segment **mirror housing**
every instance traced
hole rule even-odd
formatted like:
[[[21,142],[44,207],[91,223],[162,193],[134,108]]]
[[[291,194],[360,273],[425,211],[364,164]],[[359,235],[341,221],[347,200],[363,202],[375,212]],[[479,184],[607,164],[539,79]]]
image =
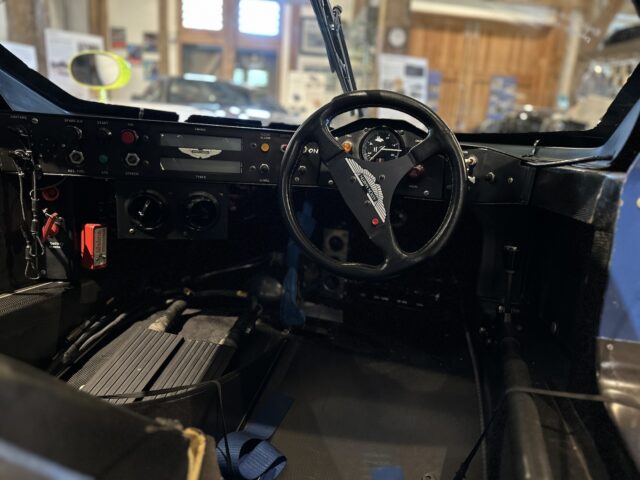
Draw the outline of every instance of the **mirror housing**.
[[[81,52],[74,56],[69,63],[69,73],[72,79],[77,83],[92,90],[99,90],[101,100],[106,100],[106,91],[124,87],[129,81],[131,77],[131,68],[128,62],[122,57],[112,52],[96,50],[90,50]]]

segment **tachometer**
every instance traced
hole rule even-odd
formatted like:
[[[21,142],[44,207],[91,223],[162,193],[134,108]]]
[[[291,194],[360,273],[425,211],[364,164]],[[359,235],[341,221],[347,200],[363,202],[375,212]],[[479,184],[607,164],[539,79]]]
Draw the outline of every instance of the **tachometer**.
[[[361,145],[361,155],[364,160],[374,162],[383,162],[397,158],[402,154],[403,150],[402,142],[398,134],[390,128],[384,127],[380,127],[371,130],[363,139]]]

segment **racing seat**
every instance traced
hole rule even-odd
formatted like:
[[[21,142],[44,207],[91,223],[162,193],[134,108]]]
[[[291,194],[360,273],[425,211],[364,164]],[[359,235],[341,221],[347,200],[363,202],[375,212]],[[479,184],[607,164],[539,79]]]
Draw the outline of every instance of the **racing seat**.
[[[143,478],[166,479],[217,479],[221,477],[217,466],[214,440],[196,429],[184,429],[179,425],[160,420],[152,420],[79,391],[52,377],[25,364],[5,356],[0,357],[0,478],[25,479],[138,479]]]

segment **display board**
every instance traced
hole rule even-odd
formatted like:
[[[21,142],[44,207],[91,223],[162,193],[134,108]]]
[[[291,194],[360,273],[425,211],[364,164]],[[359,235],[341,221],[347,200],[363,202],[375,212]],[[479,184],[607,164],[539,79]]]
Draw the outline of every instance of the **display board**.
[[[45,29],[45,46],[47,70],[47,76],[54,83],[69,93],[79,98],[88,99],[92,98],[90,90],[74,82],[70,75],[68,65],[72,58],[80,52],[90,50],[104,50],[104,45],[103,38],[99,36],[61,30],[49,29]]]

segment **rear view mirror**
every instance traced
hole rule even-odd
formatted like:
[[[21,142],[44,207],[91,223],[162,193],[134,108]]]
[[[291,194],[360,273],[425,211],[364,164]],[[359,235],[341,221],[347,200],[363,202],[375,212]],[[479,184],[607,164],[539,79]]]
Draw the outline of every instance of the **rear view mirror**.
[[[106,91],[123,87],[129,82],[131,75],[131,70],[130,66],[126,60],[118,55],[105,51],[86,51],[78,54],[72,59],[69,65],[70,74],[74,81],[83,86],[100,92],[100,101],[106,101]]]

